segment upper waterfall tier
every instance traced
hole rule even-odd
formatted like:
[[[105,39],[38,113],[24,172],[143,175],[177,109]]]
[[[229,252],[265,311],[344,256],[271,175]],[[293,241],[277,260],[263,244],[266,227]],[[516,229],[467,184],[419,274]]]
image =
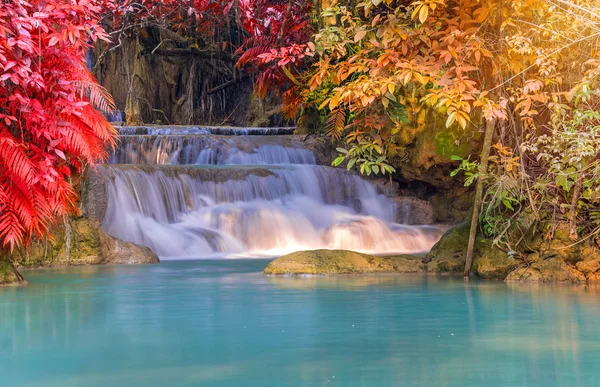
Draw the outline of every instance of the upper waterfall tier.
[[[426,251],[440,238],[441,230],[431,226],[404,226],[396,223],[397,204],[380,193],[375,186],[356,175],[336,168],[307,165],[259,167],[225,166],[206,167],[145,165],[116,165],[98,169],[96,173],[104,182],[108,200],[102,228],[111,234],[125,240],[148,246],[163,257],[204,257],[218,255],[275,255],[305,249],[328,248],[354,250],[373,253],[413,253]]]
[[[294,127],[269,128],[251,127],[245,128],[241,127],[207,126],[117,126],[118,133],[121,135],[160,135],[183,134],[202,134],[225,135],[237,136],[256,135],[289,135],[293,134],[296,128]]]
[[[311,150],[301,147],[304,145],[298,136],[227,136],[205,135],[132,135],[121,137],[119,147],[114,151],[109,160],[110,164],[158,164],[247,165],[298,164],[316,164],[315,154]]]

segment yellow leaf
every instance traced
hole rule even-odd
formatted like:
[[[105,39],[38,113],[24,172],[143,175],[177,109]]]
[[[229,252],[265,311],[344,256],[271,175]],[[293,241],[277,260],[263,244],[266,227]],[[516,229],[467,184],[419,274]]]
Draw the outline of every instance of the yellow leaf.
[[[336,108],[338,106],[340,98],[340,94],[337,94],[330,100],[329,105],[329,109],[332,110]]]
[[[448,117],[446,124],[447,129],[448,128],[453,124],[455,120],[456,112],[452,112]]]
[[[367,31],[363,30],[359,30],[355,35],[354,39],[354,43],[356,43],[363,39],[366,35]]]
[[[421,5],[421,9],[419,13],[419,19],[422,24],[427,20],[429,9],[427,6],[423,5],[422,7]]]

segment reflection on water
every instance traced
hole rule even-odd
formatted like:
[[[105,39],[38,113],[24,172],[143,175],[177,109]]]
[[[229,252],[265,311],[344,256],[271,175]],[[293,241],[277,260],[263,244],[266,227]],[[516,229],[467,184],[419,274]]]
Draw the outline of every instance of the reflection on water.
[[[121,267],[92,267],[26,272],[31,286],[0,289],[0,373],[3,386],[403,386],[589,386],[600,385],[598,322],[600,318],[600,289],[583,286],[530,285],[472,281],[465,284],[461,278],[387,275],[324,277],[271,277],[258,274],[268,261],[257,260],[167,262],[156,266]]]

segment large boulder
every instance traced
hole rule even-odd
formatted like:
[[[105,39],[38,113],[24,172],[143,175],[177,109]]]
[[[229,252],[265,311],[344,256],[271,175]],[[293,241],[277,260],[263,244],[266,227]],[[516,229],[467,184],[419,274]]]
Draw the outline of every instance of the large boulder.
[[[315,250],[313,251],[300,251],[283,256],[272,261],[264,270],[264,274],[290,275],[311,274],[353,274],[376,273],[421,273],[426,271],[419,257],[404,255],[385,257],[378,257],[345,250]]]
[[[96,265],[105,264],[135,264],[158,263],[160,258],[148,248],[136,245],[130,242],[122,241],[105,233],[97,220],[87,218],[69,219],[67,224],[58,224],[53,228],[51,237],[37,243],[33,243],[25,250],[20,250],[13,260],[23,267]]]
[[[469,232],[469,224],[465,223],[456,227],[449,229],[433,247],[424,260],[427,264],[428,272],[435,273],[462,273],[464,270]]]

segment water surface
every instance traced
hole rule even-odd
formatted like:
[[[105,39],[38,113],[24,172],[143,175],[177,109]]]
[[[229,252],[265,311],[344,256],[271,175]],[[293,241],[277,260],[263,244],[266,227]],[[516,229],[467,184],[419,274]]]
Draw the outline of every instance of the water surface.
[[[11,386],[367,386],[600,386],[600,290],[583,287],[521,285],[476,281],[466,284],[460,279],[444,277],[390,276],[282,278],[261,276],[266,260],[216,260],[212,261],[173,261],[151,266],[120,266],[76,268],[25,272],[30,285],[22,288],[0,288],[0,386]]]

